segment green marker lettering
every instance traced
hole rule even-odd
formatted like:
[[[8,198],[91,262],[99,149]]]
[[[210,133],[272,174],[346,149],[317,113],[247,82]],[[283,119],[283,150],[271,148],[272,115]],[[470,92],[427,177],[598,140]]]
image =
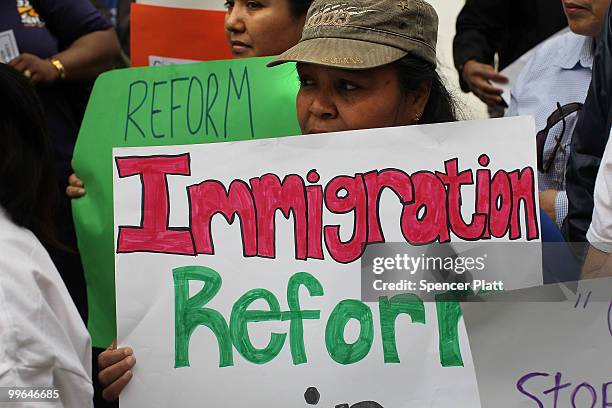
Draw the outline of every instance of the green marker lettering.
[[[333,360],[341,364],[346,365],[360,361],[368,354],[373,342],[373,323],[371,309],[359,300],[342,300],[333,310],[327,323],[325,339],[328,353]],[[344,339],[344,332],[347,324],[350,319],[355,319],[359,321],[360,325],[360,331],[359,338],[352,344],[347,344]]]
[[[263,349],[258,349],[254,347],[250,340],[247,326],[248,322],[281,321],[281,315],[280,306],[276,297],[269,291],[265,289],[253,289],[246,293],[236,301],[232,309],[230,321],[230,330],[234,345],[240,354],[247,360],[257,364],[263,364],[269,362],[279,354],[283,346],[287,334],[272,333],[268,346]],[[269,305],[270,311],[258,310],[247,310],[250,304],[259,299],[263,299]]]
[[[459,321],[462,315],[460,305],[457,301],[451,300],[440,300],[445,297],[436,296],[436,306],[438,321],[439,343],[440,362],[443,367],[464,366],[459,345],[458,326]]]
[[[320,282],[313,276],[303,271],[292,276],[288,282],[287,291],[287,300],[290,311],[283,313],[283,320],[290,320],[290,344],[292,357],[294,366],[308,362],[307,360],[304,343],[303,322],[304,319],[320,319],[320,311],[316,310],[301,310],[299,300],[299,289],[301,285],[305,286],[308,291],[310,296],[322,296],[324,292]]]
[[[397,318],[401,313],[405,313],[409,315],[413,323],[425,323],[425,312],[423,302],[417,295],[408,293],[409,294],[401,294],[394,296],[389,300],[386,296],[379,299],[379,306],[381,330],[384,358],[384,363],[400,363],[396,345],[396,330],[395,323]]]
[[[210,301],[220,290],[222,283],[221,277],[217,272],[210,268],[199,266],[188,266],[173,269],[175,296],[175,368],[189,366],[189,346],[190,338],[197,326],[207,326],[215,335],[219,344],[220,358],[219,367],[233,366],[232,343],[228,326],[222,315],[217,311],[202,307]],[[202,289],[193,297],[189,298],[189,281],[204,281]]]

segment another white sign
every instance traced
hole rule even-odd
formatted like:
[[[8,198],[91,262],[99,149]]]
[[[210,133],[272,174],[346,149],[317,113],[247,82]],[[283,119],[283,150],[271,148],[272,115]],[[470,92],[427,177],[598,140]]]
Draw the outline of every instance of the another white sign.
[[[612,329],[612,278],[588,281],[582,281],[574,292],[554,285],[520,291],[530,295],[535,300],[556,292],[567,300],[530,302],[517,300],[516,293],[504,301],[505,293],[495,302],[461,304],[475,365],[482,406],[503,408],[560,407],[612,407]]]
[[[19,51],[14,34],[13,30],[6,31],[0,32],[0,63],[6,64],[18,56],[19,56]]]
[[[136,3],[148,5],[179,8],[195,9],[214,10],[225,11],[224,0],[136,0]]]
[[[151,55],[149,58],[149,66],[161,66],[170,65],[185,64],[198,62],[199,61],[185,59],[173,58],[169,57],[155,56]]]

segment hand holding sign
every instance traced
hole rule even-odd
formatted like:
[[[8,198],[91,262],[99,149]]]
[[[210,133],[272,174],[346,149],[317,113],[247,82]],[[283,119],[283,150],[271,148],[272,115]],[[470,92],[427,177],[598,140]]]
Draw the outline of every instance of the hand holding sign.
[[[122,391],[132,378],[132,371],[130,371],[134,366],[136,362],[132,349],[127,347],[117,348],[115,339],[112,344],[103,352],[98,357],[98,364],[99,368],[98,379],[104,388],[101,396],[108,401],[113,401],[117,399]]]

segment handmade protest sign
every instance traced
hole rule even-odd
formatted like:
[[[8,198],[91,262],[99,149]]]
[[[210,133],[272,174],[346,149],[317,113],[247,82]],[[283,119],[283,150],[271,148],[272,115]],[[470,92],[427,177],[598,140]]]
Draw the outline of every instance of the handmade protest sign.
[[[94,346],[107,347],[115,336],[114,267],[112,201],[112,147],[128,146],[172,145],[214,142],[300,134],[295,111],[295,99],[298,83],[295,68],[291,66],[269,69],[264,66],[270,58],[221,61],[175,66],[118,70],[101,75],[95,85],[78,138],[74,154],[73,167],[86,186],[86,196],[73,201],[73,212],[88,286],[89,316],[89,327]]]
[[[131,385],[121,394],[121,407],[214,406],[336,406],[373,400],[367,407],[478,407],[478,397],[471,358],[458,304],[451,302],[424,302],[416,295],[407,293],[369,303],[360,300],[360,257],[367,245],[384,242],[406,242],[416,245],[465,239],[538,242],[539,234],[533,122],[527,118],[381,129],[207,145],[114,150],[115,238],[119,343],[133,347],[138,359]],[[525,285],[542,283],[539,275]]]
[[[494,301],[461,304],[473,355],[482,406],[509,407],[612,407],[612,356],[610,352],[612,345],[612,277],[592,280],[582,281],[570,291],[562,285],[552,285],[496,295]],[[543,301],[552,296],[557,298],[558,302]],[[521,296],[527,296],[534,301],[520,301]]]

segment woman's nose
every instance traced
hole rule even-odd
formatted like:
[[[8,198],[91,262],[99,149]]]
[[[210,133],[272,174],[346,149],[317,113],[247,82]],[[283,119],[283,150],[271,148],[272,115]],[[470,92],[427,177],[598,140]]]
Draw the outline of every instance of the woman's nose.
[[[310,106],[310,111],[315,117],[325,120],[335,119],[338,115],[338,111],[336,106],[332,98],[323,90],[318,92],[313,98],[312,102]]]
[[[239,6],[234,6],[226,12],[225,23],[225,27],[226,31],[234,33],[240,33],[245,31],[245,25],[241,10]]]

